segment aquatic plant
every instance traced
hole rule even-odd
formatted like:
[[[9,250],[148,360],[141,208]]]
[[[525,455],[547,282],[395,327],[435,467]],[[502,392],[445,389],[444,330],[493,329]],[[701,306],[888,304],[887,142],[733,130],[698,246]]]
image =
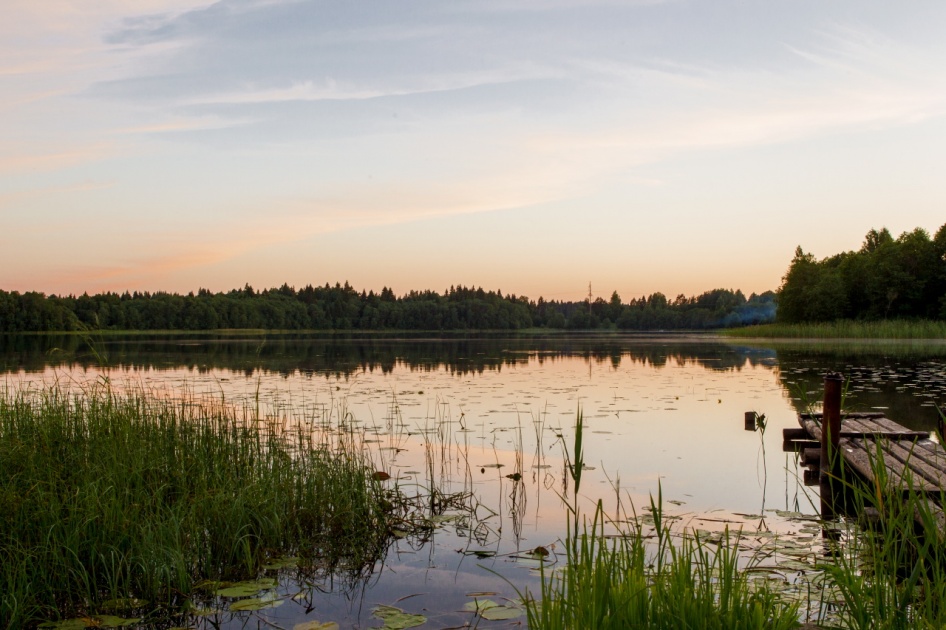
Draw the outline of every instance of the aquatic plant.
[[[765,582],[755,583],[748,578],[758,559],[742,554],[739,533],[725,529],[721,536],[711,540],[687,529],[676,531],[665,514],[660,486],[656,498],[651,497],[648,514],[640,516],[634,511],[607,517],[599,500],[591,520],[581,516],[578,496],[584,459],[583,442],[584,422],[579,409],[572,448],[573,458],[566,457],[566,475],[572,482],[572,497],[563,497],[571,517],[566,542],[566,566],[551,571],[543,567],[540,594],[524,594],[529,628],[548,630],[571,628],[682,628],[731,629],[792,628],[798,625],[799,603],[783,600]]]
[[[239,580],[256,577],[273,556],[296,555],[299,566],[359,572],[377,560],[387,544],[390,501],[353,439],[334,439],[310,425],[292,423],[206,400],[164,398],[142,392],[114,393],[107,383],[72,393],[59,389],[0,391],[0,627],[17,628],[43,620],[100,612],[107,601],[136,601],[135,613],[154,616],[181,610],[201,580]]]

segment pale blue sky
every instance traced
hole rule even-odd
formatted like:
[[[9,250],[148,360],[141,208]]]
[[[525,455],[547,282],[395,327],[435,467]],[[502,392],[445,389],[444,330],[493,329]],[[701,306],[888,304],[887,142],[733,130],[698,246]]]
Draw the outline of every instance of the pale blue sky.
[[[557,299],[582,298],[590,280],[596,295],[693,294],[721,286],[756,293],[777,287],[797,244],[819,257],[858,247],[867,229],[886,226],[896,234],[919,226],[933,232],[946,221],[946,4],[939,2],[581,2],[566,0],[519,2],[321,2],[266,0],[105,0],[94,2],[4,0],[0,22],[0,289],[71,293],[111,290],[210,290],[348,281],[357,288],[436,289],[462,284]]]

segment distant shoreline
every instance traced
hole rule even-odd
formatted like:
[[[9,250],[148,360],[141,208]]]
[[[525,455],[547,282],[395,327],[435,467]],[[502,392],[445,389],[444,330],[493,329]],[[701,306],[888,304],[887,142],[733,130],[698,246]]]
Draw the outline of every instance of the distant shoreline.
[[[794,341],[806,339],[819,340],[866,340],[879,339],[902,340],[946,340],[946,321],[930,320],[902,320],[868,321],[839,320],[832,322],[784,324],[779,323],[765,324],[716,331],[723,337],[775,340],[781,339]]]

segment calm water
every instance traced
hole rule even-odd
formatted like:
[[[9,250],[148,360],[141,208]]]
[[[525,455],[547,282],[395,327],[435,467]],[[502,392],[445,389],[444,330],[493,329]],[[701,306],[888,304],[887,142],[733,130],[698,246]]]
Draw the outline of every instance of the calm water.
[[[802,485],[794,457],[781,451],[781,428],[797,426],[796,413],[820,399],[822,374],[836,370],[850,377],[848,408],[886,411],[889,417],[915,429],[935,427],[938,405],[946,404],[946,345],[931,342],[910,344],[780,345],[731,342],[704,336],[405,337],[268,335],[262,336],[143,336],[96,339],[91,345],[75,337],[0,337],[0,379],[10,387],[37,387],[55,382],[77,388],[108,375],[113,384],[177,395],[183,393],[256,406],[275,418],[303,418],[359,431],[378,469],[388,472],[405,489],[422,493],[433,485],[446,493],[470,492],[464,506],[448,509],[429,540],[398,540],[368,580],[353,584],[328,580],[309,589],[287,580],[281,592],[302,595],[278,608],[221,620],[227,627],[256,626],[265,621],[284,627],[314,619],[361,627],[379,626],[370,609],[382,603],[428,616],[428,627],[453,627],[477,621],[464,608],[476,594],[488,593],[496,601],[517,596],[512,586],[536,588],[536,562],[525,555],[537,546],[560,550],[565,530],[563,445],[571,445],[577,410],[582,410],[586,426],[582,507],[589,512],[597,499],[614,508],[619,497],[641,509],[660,485],[667,508],[693,527],[717,530],[725,524],[755,532],[797,533],[798,524],[774,510],[816,514],[817,495]],[[768,422],[765,434],[743,430],[745,411],[764,413]],[[510,623],[478,620],[482,628]]]

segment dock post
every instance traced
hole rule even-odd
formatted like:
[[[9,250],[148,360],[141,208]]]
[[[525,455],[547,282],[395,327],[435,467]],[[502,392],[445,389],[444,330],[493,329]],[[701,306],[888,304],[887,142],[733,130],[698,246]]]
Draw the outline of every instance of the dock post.
[[[824,382],[824,396],[822,422],[821,456],[820,465],[823,476],[827,474],[835,474],[839,472],[838,452],[841,429],[841,397],[843,381],[843,377],[840,373],[832,372],[825,375]]]
[[[844,378],[840,373],[830,372],[824,377],[824,396],[821,429],[820,478],[821,510],[823,519],[833,518],[837,513],[837,491],[840,485],[837,481],[840,471],[840,464],[839,445],[841,430],[841,397]]]

